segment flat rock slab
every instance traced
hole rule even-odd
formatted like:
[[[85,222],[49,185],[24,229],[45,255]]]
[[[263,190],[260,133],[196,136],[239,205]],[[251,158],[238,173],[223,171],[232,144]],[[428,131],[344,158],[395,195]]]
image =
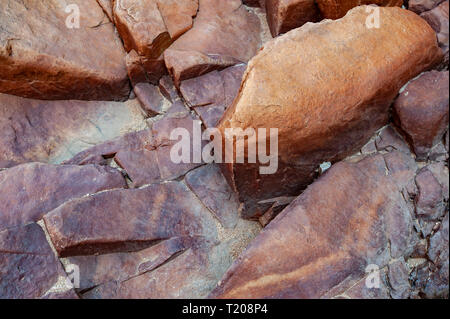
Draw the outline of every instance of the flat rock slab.
[[[373,155],[355,163],[340,162],[334,165],[270,223],[228,271],[215,291],[211,296],[224,298],[313,298],[339,296],[366,276],[364,272],[367,265],[373,264],[381,269],[386,267],[391,257],[396,258],[409,254],[415,241],[410,208],[401,193],[401,189],[406,186],[397,184],[382,155]],[[402,170],[410,171],[407,165]]]
[[[240,0],[199,0],[199,8],[193,28],[184,34],[172,44],[165,54],[165,60],[167,68],[174,78],[176,85],[182,80],[198,76],[214,69],[221,68],[240,62],[246,62],[255,55],[261,44],[261,26],[258,17],[252,12],[247,11]],[[175,53],[178,58],[174,58]]]
[[[436,71],[424,72],[419,78],[411,81],[402,91],[396,100],[393,108],[396,124],[405,135],[413,148],[415,153],[420,160],[427,159],[429,153],[433,146],[442,141],[445,134],[448,129],[449,111],[449,71],[444,71],[440,72]]]
[[[78,298],[67,278],[63,268],[50,247],[46,239],[44,232],[39,225],[33,223],[26,226],[0,231],[0,299],[14,299],[61,298],[65,299],[70,298]]]
[[[59,166],[36,163],[27,163],[0,172],[0,230],[33,222],[40,220],[44,215],[67,201],[90,194],[110,189],[126,187],[125,180],[119,171],[108,167],[91,165],[83,166],[73,166],[67,165]]]
[[[398,8],[379,8],[384,20],[379,29],[368,29],[365,24],[367,16],[364,5],[351,10],[345,17],[339,20],[326,20],[320,23],[306,25],[266,43],[263,49],[248,64],[238,97],[227,111],[218,126],[224,137],[226,128],[243,129],[278,128],[278,169],[275,174],[263,175],[258,172],[260,164],[224,164],[224,174],[238,192],[240,201],[245,203],[244,215],[248,218],[260,217],[266,208],[259,205],[260,201],[280,196],[295,195],[311,182],[314,176],[313,172],[325,161],[333,162],[350,155],[361,148],[377,130],[387,123],[389,107],[401,87],[420,72],[440,62],[442,56],[433,31],[425,21],[412,12]]]
[[[22,98],[0,93],[0,129],[2,133],[0,140],[0,167],[8,167],[18,163],[37,161],[47,163],[58,163],[71,158],[76,154],[95,145],[117,137],[126,133],[142,129],[147,126],[144,120],[144,115],[136,99],[125,102],[70,101],[46,101]]]
[[[8,0],[2,4],[0,16],[0,72],[3,76],[0,80],[0,92],[26,97],[49,100],[62,99],[97,100],[124,100],[129,97],[130,88],[124,61],[125,53],[119,37],[115,33],[113,26],[105,16],[104,12],[95,0],[75,0],[70,3],[77,5],[81,16],[79,28],[69,28],[65,21],[74,22],[71,18],[76,13],[70,6],[68,14],[63,2],[57,0],[30,2],[15,0]],[[86,48],[97,48],[94,50],[86,50]]]

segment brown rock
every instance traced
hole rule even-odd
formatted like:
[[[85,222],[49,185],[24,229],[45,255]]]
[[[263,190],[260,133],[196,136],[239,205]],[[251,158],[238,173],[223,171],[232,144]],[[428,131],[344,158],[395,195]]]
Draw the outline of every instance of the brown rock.
[[[75,293],[67,281],[66,275],[59,261],[54,254],[47,241],[43,230],[36,224],[33,223],[26,226],[0,231],[0,299],[26,299],[49,298],[77,298]]]
[[[125,100],[129,95],[130,90],[124,60],[125,53],[121,43],[114,31],[113,25],[109,23],[104,23],[105,15],[95,0],[75,0],[70,3],[77,5],[81,10],[80,29],[67,27],[66,22],[74,12],[66,13],[64,3],[57,1],[25,3],[17,0],[6,0],[0,14],[0,72],[2,76],[0,80],[0,92],[32,98],[42,99]],[[86,50],[86,48],[97,48],[94,50]]]
[[[341,18],[346,15],[347,12],[353,8],[358,6],[374,4],[378,6],[392,7],[395,6],[401,7],[403,3],[403,0],[317,0],[317,3],[322,14],[324,18],[329,19],[337,19]]]
[[[331,297],[339,295],[353,285],[348,282],[357,282],[365,276],[364,271],[369,264],[374,264],[381,269],[387,266],[390,258],[389,242],[398,242],[399,233],[408,234],[404,240],[408,244],[401,249],[401,255],[411,253],[413,247],[411,243],[413,234],[412,223],[392,224],[393,220],[411,220],[411,214],[400,192],[399,186],[385,165],[385,161],[382,155],[368,157],[357,163],[340,162],[334,165],[270,223],[231,267],[211,296],[222,298],[307,298]]]
[[[97,0],[98,3],[110,20],[112,22],[114,22],[113,9],[113,0]]]
[[[132,251],[149,245],[155,242],[175,237],[190,237],[192,242],[197,236],[213,242],[218,238],[212,219],[208,212],[185,186],[177,182],[171,182],[162,184],[152,185],[142,189],[128,190],[114,190],[75,200],[61,206],[45,216],[44,220],[52,241],[58,253],[61,257],[84,255],[101,254],[124,251]]]
[[[158,8],[161,14],[166,27],[172,40],[176,39],[191,28],[193,23],[193,17],[197,14],[198,6],[198,0],[158,0]]]
[[[159,82],[159,87],[160,91],[165,97],[167,99],[172,103],[180,99],[176,88],[171,77],[167,75],[162,77]]]
[[[400,94],[394,105],[394,113],[396,124],[404,133],[409,142],[413,147],[418,159],[426,159],[431,148],[441,141],[448,127],[449,113],[449,75],[448,71],[443,72],[431,71],[423,74],[409,83]]]
[[[139,83],[134,87],[134,91],[136,96],[145,112],[146,112],[147,116],[151,117],[162,113],[163,109],[164,98],[160,92],[159,87],[155,86],[148,83]]]
[[[18,226],[37,221],[53,209],[70,200],[105,190],[126,187],[126,183],[120,172],[111,168],[91,165],[85,166],[59,166],[36,163],[28,163],[0,172],[0,183],[1,187],[0,198],[0,230],[11,227]]]
[[[418,14],[425,12],[434,8],[442,2],[444,1],[442,0],[408,0],[408,9]]]
[[[126,58],[126,62],[127,72],[131,82],[133,86],[137,85],[139,83],[144,83],[149,82],[149,77],[143,65],[142,59],[139,55],[135,50],[131,50],[127,55]]]
[[[409,154],[410,152],[409,146],[391,125],[384,127],[375,141],[376,145],[376,149],[379,151],[388,151],[397,150]]]
[[[174,78],[175,83],[178,87],[180,81],[235,64],[239,61],[246,62],[257,53],[261,40],[260,35],[261,27],[258,17],[253,13],[246,10],[240,0],[199,0],[199,10],[193,28],[181,36],[165,53],[166,66]],[[186,52],[175,52],[177,51],[188,51]]]
[[[267,18],[272,36],[275,37],[292,29],[300,27],[307,22],[318,22],[321,18],[320,12],[315,1],[313,0],[267,0],[266,3]]]
[[[450,1],[446,0],[438,6],[431,10],[423,13],[420,16],[427,21],[437,34],[438,42],[445,56],[443,63],[441,64],[441,68],[445,68],[448,69],[449,57],[449,2]]]
[[[9,167],[20,163],[36,161],[41,162],[59,163],[72,157],[76,154],[94,145],[117,137],[123,134],[146,126],[143,115],[137,100],[131,100],[126,102],[68,101],[46,101],[22,98],[10,95],[0,94],[0,130],[2,134],[0,138],[0,167]]]
[[[442,57],[433,31],[425,22],[412,12],[396,8],[380,8],[384,21],[375,33],[366,28],[364,22],[366,18],[365,7],[361,6],[352,10],[346,17],[338,21],[328,20],[318,24],[310,24],[270,41],[259,54],[249,62],[238,97],[224,115],[219,125],[223,135],[226,128],[278,128],[278,172],[270,175],[259,175],[259,164],[224,164],[224,174],[237,192],[241,202],[245,203],[244,216],[251,218],[259,217],[269,207],[258,207],[258,202],[279,196],[296,195],[311,182],[320,163],[327,161],[333,162],[349,155],[363,146],[378,128],[387,123],[389,106],[403,84],[425,69],[435,64]],[[405,68],[405,59],[411,64]],[[350,24],[352,37],[348,36]],[[400,48],[391,41],[402,44]],[[334,107],[328,106],[331,99]],[[393,39],[392,34],[396,34],[398,38]],[[354,53],[359,52],[356,60]]]
[[[236,195],[229,186],[220,171],[219,167],[215,165],[206,165],[189,172],[186,176],[185,181],[188,186],[202,202],[220,221],[224,227],[229,228],[235,227],[238,217],[239,203]]]

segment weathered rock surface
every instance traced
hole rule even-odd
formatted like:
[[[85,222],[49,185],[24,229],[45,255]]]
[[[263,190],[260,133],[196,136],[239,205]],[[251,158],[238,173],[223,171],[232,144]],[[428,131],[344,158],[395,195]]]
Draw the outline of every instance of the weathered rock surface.
[[[324,18],[331,19],[337,19],[341,18],[346,15],[347,12],[353,8],[358,6],[374,4],[378,6],[392,7],[393,6],[402,7],[403,1],[401,0],[316,0],[321,13]],[[368,11],[366,16],[372,12]]]
[[[26,226],[0,231],[0,299],[17,299],[58,298],[78,298],[68,281],[65,273],[59,261],[54,254],[47,241],[44,232],[38,225],[33,223]]]
[[[316,22],[321,19],[321,15],[316,3],[314,0],[266,0],[266,6],[267,18],[272,36],[275,37],[292,29],[297,28],[308,22]]]
[[[75,11],[65,12],[66,6],[63,2],[55,0],[44,2],[36,2],[12,0],[5,0],[2,5],[0,16],[0,66],[0,92],[31,98],[46,99],[123,100],[128,97],[130,90],[124,61],[125,51],[111,23],[105,23],[105,14],[95,0],[75,0],[70,3],[77,5],[81,12],[80,28],[68,28],[65,21],[74,22],[71,18]],[[86,48],[97,48],[94,50],[86,50]]]
[[[4,171],[0,171],[0,230],[7,228],[18,226],[37,221],[50,211],[69,200],[109,189],[126,187],[126,183],[120,172],[111,168],[91,165],[85,166],[59,166],[36,163],[30,163],[17,166]]]
[[[139,83],[134,87],[134,91],[143,109],[149,117],[154,116],[160,114],[164,111],[164,98],[160,91],[160,90],[157,86],[147,83]]]
[[[215,128],[227,108],[231,105],[238,93],[243,75],[246,68],[245,63],[224,69],[220,72],[216,71],[210,72],[202,76],[181,82],[180,90],[184,99],[191,108],[194,109],[202,120],[206,127]]]
[[[399,89],[410,79],[440,61],[442,57],[434,32],[425,21],[410,11],[397,8],[380,8],[383,21],[380,28],[375,31],[365,28],[366,8],[362,6],[352,10],[344,18],[337,21],[328,20],[318,24],[309,24],[267,43],[262,51],[249,62],[238,97],[227,111],[219,124],[223,137],[225,128],[278,128],[278,172],[270,175],[259,175],[259,164],[228,164],[224,167],[224,174],[245,205],[244,216],[250,218],[259,217],[267,207],[259,208],[258,202],[279,196],[295,195],[312,181],[314,170],[324,161],[334,162],[351,154],[369,140],[375,131],[387,122],[388,110]]]
[[[427,21],[436,32],[439,44],[445,56],[445,58],[440,68],[444,68],[448,69],[449,57],[449,0],[443,2],[438,6],[431,10],[423,13],[420,16]]]
[[[140,105],[136,100],[131,100],[124,103],[115,102],[77,101],[46,101],[22,98],[10,95],[0,94],[0,129],[2,133],[0,137],[0,167],[8,167],[20,163],[36,161],[54,163],[59,163],[72,157],[76,154],[94,145],[117,137],[126,133],[141,129],[146,126]]]
[[[114,22],[113,9],[113,0],[97,0],[98,3],[110,20],[112,22]]]
[[[414,244],[414,234],[409,206],[400,192],[403,185],[398,185],[386,164],[383,155],[374,155],[355,163],[340,162],[331,168],[270,223],[229,270],[212,296],[224,298],[237,298],[245,296],[249,298],[320,298],[334,288],[336,296],[343,293],[363,277],[366,267],[371,264],[375,264],[381,269],[387,265],[391,257],[396,258],[410,253]],[[277,253],[275,258],[267,258],[267,252]],[[406,165],[403,170],[410,170]]]
[[[193,137],[193,125],[196,118],[190,114],[181,102],[176,102],[168,111],[166,115],[152,124],[152,129],[148,129],[127,134],[119,138],[97,145],[78,154],[64,163],[77,165],[93,163],[102,164],[104,159],[113,158],[118,165],[125,170],[128,176],[132,180],[131,187],[138,187],[163,181],[173,180],[182,176],[194,168],[202,164],[201,161],[197,163],[193,161],[192,148],[190,148],[190,163],[173,163],[170,153],[172,148],[178,141],[170,139],[171,132],[177,128],[185,128]]]
[[[166,51],[164,55],[167,68],[172,75],[177,86],[183,80],[201,75],[209,71],[220,69],[242,62],[246,62],[255,55],[261,44],[261,28],[259,20],[256,14],[247,11],[240,0],[199,0],[199,8],[193,28],[184,34],[171,45],[170,49]]]
[[[394,106],[394,114],[397,125],[405,135],[407,139],[414,149],[415,153],[419,159],[426,159],[432,147],[441,141],[448,129],[449,113],[449,72],[430,71],[423,74],[409,83],[407,85],[396,100]]]
[[[408,0],[408,9],[418,14],[420,14],[424,12],[432,9],[439,5],[444,0]]]

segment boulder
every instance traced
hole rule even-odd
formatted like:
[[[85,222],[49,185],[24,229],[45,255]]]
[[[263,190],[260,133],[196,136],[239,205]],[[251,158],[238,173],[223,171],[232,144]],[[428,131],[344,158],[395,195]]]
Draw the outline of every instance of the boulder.
[[[408,0],[408,9],[418,14],[420,14],[424,12],[432,9],[439,5],[444,0]]]
[[[260,217],[268,207],[257,203],[279,196],[295,196],[314,179],[316,168],[323,162],[334,162],[347,156],[360,149],[378,129],[387,123],[389,107],[400,89],[408,80],[439,62],[442,56],[433,31],[426,22],[411,11],[397,8],[380,8],[383,19],[380,29],[369,29],[365,27],[366,7],[361,6],[352,10],[343,18],[337,21],[328,20],[315,24],[309,24],[281,36],[266,44],[259,54],[249,62],[238,96],[228,109],[218,126],[226,144],[225,129],[278,128],[278,170],[273,174],[261,174],[260,169],[263,165],[248,163],[228,163],[222,166],[224,174],[245,205],[243,213],[246,218]]]
[[[402,91],[396,100],[393,108],[395,121],[397,125],[403,133],[413,148],[416,155],[419,160],[426,159],[431,149],[442,140],[448,128],[449,114],[449,72],[430,71],[422,74],[417,78],[408,83]]]
[[[124,60],[125,52],[112,24],[105,22],[105,14],[95,0],[74,0],[70,4],[78,6],[81,15],[79,28],[77,28],[74,7],[67,7],[63,2],[56,0],[29,3],[17,0],[6,0],[0,13],[0,75],[0,92],[24,97],[48,100],[63,99],[96,100],[124,100],[128,98],[130,90]],[[86,50],[86,48],[97,48],[94,50]]]
[[[411,216],[411,211],[401,192],[406,183],[399,185],[394,175],[386,165],[384,155],[379,154],[367,157],[357,162],[341,162],[334,165],[286,208],[269,224],[230,268],[210,297],[221,298],[279,298],[330,298],[342,295],[366,277],[368,266],[382,270],[394,259],[411,254],[416,239]],[[394,288],[404,292],[404,284],[408,283],[399,269],[391,269],[391,277],[396,276],[397,282]],[[410,171],[405,165],[403,170]],[[368,292],[367,286],[362,288]]]
[[[34,223],[24,226],[0,231],[0,299],[29,299],[78,298],[59,261],[56,257],[46,239],[44,232],[39,225]]]
[[[267,0],[266,3],[267,20],[269,25],[272,36],[275,37],[292,29],[297,28],[308,22],[316,22],[321,20],[321,15],[315,0]]]
[[[403,4],[403,0],[316,0],[321,13],[324,18],[329,19],[337,19],[341,18],[346,15],[348,11],[355,7],[363,5],[368,5],[373,4],[379,6],[391,7],[394,6],[401,7]],[[366,18],[371,12],[372,11],[367,11]]]
[[[22,163],[35,161],[49,163],[60,163],[71,158],[76,154],[95,145],[117,137],[127,133],[147,127],[142,111],[137,100],[131,100],[124,102],[80,101],[75,100],[57,101],[47,101],[23,98],[0,93],[0,129],[2,133],[0,137],[0,168],[12,166]]]
[[[0,172],[0,230],[7,228],[23,225],[40,220],[44,215],[60,205],[70,200],[110,189],[126,187],[125,180],[119,171],[111,168],[92,165],[82,166],[72,166],[66,165],[60,166],[37,163],[27,163]]]

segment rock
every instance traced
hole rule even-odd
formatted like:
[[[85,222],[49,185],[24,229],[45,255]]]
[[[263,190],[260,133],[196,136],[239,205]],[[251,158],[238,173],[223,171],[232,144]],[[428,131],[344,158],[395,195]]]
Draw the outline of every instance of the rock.
[[[442,2],[444,1],[442,0],[409,0],[408,3],[408,9],[418,14],[420,14],[426,11],[430,10],[434,8]]]
[[[383,155],[368,156],[357,163],[340,162],[334,165],[295,200],[269,224],[230,268],[210,297],[221,298],[307,298],[314,298],[339,296],[363,278],[368,265],[374,265],[380,270],[387,266],[390,259],[390,243],[394,242],[399,255],[408,255],[412,252],[414,237],[409,209],[393,176],[385,165]],[[404,234],[404,246],[399,245],[399,233]],[[405,223],[392,223],[397,220],[410,221]]]
[[[409,282],[409,270],[406,264],[403,260],[398,260],[388,265],[388,269],[389,283],[392,287],[391,296],[394,299],[406,299],[410,296],[411,288]]]
[[[240,64],[226,69],[220,72],[216,71],[211,72],[199,77],[183,81],[180,87],[180,90],[184,99],[191,108],[193,108],[202,120],[206,127],[210,128],[214,128],[222,117],[224,112],[231,104],[237,95],[246,66],[245,64]]]
[[[68,282],[66,275],[59,261],[54,254],[47,241],[43,230],[36,224],[32,223],[22,227],[7,229],[0,232],[0,299],[9,299],[66,298],[77,298],[72,286]]]
[[[144,67],[142,59],[139,55],[135,50],[131,50],[126,57],[126,64],[128,76],[133,86],[135,86],[139,83],[145,83],[150,81],[147,72]]]
[[[114,22],[113,9],[113,0],[97,0],[98,3],[108,17],[111,22]]]
[[[432,147],[442,140],[444,135],[448,128],[449,112],[449,75],[448,71],[443,72],[431,71],[423,74],[409,83],[400,94],[394,105],[394,117],[397,125],[403,132],[413,148],[418,159],[423,160],[427,158],[428,154]]]
[[[267,128],[278,128],[278,170],[275,174],[265,175],[259,173],[260,165],[231,163],[223,166],[224,175],[238,193],[240,201],[245,205],[243,217],[253,218],[261,216],[268,207],[260,206],[258,202],[280,196],[295,196],[313,180],[317,167],[325,161],[334,162],[351,154],[362,147],[377,129],[387,123],[389,106],[402,86],[410,79],[442,59],[433,30],[413,12],[396,8],[380,8],[384,21],[375,33],[363,25],[366,18],[365,6],[352,9],[343,19],[307,25],[281,36],[266,44],[263,50],[249,62],[238,97],[227,111],[218,126],[222,133],[228,128]],[[384,62],[374,67],[373,61],[377,61],[382,56]],[[401,50],[390,42],[402,43]],[[329,107],[329,100],[334,100],[333,107]],[[411,67],[403,68],[406,60]],[[352,37],[348,36],[350,24]],[[396,34],[398,38],[393,39],[392,34]],[[354,52],[359,52],[356,60]]]
[[[449,56],[449,2],[450,1],[446,0],[438,6],[431,10],[423,13],[420,16],[427,21],[437,34],[438,41],[439,45],[443,52],[445,56],[444,60],[440,67],[448,70]]]
[[[402,0],[317,0],[318,6],[323,17],[327,19],[338,19],[344,17],[348,11],[357,6],[374,4],[378,6],[391,7],[395,6],[400,7],[404,4]]]
[[[193,27],[193,17],[196,16],[198,8],[198,0],[158,0],[158,8],[162,16],[164,23],[171,38],[174,40]]]
[[[110,189],[126,187],[126,183],[120,172],[111,168],[91,165],[83,166],[59,166],[36,163],[30,163],[14,167],[4,171],[0,171],[0,230],[7,228],[23,225],[40,220],[45,214],[62,204],[70,200]]]
[[[193,28],[184,34],[171,45],[170,49],[165,52],[164,56],[167,68],[174,78],[174,82],[178,86],[180,81],[201,75],[210,71],[220,69],[242,62],[246,62],[255,55],[260,46],[261,40],[261,27],[257,15],[246,10],[240,0],[199,0],[199,8]]]
[[[131,132],[146,126],[142,112],[136,99],[124,102],[74,101],[46,101],[22,98],[10,95],[0,94],[0,129],[3,133],[0,137],[0,163],[0,167],[8,167],[20,163],[36,161],[54,163],[59,163],[72,157],[76,154],[94,145],[117,137],[127,132]],[[6,162],[11,162],[8,166]]]
[[[44,3],[40,2],[26,3],[16,0],[7,0],[0,14],[0,72],[3,76],[0,80],[0,92],[24,97],[49,100],[62,99],[95,100],[124,100],[128,98],[130,90],[124,60],[125,53],[120,40],[115,33],[112,23],[104,23],[105,15],[95,0],[75,0],[70,2],[81,9],[80,29],[66,27],[66,21],[72,22],[74,11],[65,12],[66,8],[63,2],[54,0]],[[86,50],[86,48],[98,48],[94,50]]]
[[[185,182],[192,191],[202,202],[220,221],[223,226],[227,228],[232,228],[236,226],[238,217],[239,203],[236,195],[229,186],[220,171],[219,167],[215,165],[206,165],[190,172],[186,175]]]
[[[384,127],[375,141],[376,145],[376,149],[379,151],[387,151],[398,150],[407,154],[410,154],[410,150],[407,144],[391,125]]]
[[[177,90],[170,76],[164,76],[160,79],[159,83],[159,87],[160,91],[165,97],[167,99],[172,103],[176,102],[176,101],[180,100]]]
[[[164,98],[157,86],[152,85],[148,83],[139,83],[134,87],[134,91],[144,110],[149,117],[154,116],[160,114],[163,110]]]
[[[321,18],[320,12],[315,1],[313,0],[267,0],[266,3],[267,18],[272,36],[275,37],[292,29],[300,27],[307,22],[318,22]]]

